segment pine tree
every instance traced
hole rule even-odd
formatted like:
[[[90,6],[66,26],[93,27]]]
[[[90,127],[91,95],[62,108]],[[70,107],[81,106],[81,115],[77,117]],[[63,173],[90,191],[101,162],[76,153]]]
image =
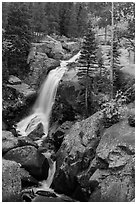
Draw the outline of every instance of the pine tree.
[[[81,65],[78,75],[80,80],[81,80],[84,82],[85,90],[85,108],[86,116],[88,116],[88,99],[91,92],[92,90],[94,93],[93,86],[93,81],[94,77],[98,71],[98,63],[96,55],[98,47],[97,49],[97,47],[95,39],[95,35],[92,27],[90,25],[88,28],[88,31],[84,39],[83,46],[82,45],[81,55],[79,61]]]
[[[52,34],[54,33],[58,34],[59,32],[59,8],[60,4],[56,2],[47,2],[45,5],[45,13],[47,24],[47,26],[48,34]]]
[[[119,61],[120,54],[121,54],[119,50],[120,46],[118,40],[115,38],[113,42],[113,79],[114,93],[114,95],[116,91],[120,88],[119,85],[121,82],[119,82],[120,77],[119,76],[121,75],[121,71],[122,65],[120,63],[120,59]],[[111,58],[111,54],[109,51],[108,55],[108,59],[110,62]]]
[[[68,27],[68,36],[71,37],[77,37],[78,35],[78,30],[77,17],[77,13],[75,4],[73,4],[71,9],[71,13],[69,22]]]
[[[7,21],[8,21],[7,25],[5,29],[6,30],[5,35],[6,39],[10,41],[12,45],[12,49],[9,49],[7,62],[9,71],[10,74],[14,74],[18,76],[22,76],[27,73],[28,70],[29,72],[29,68],[27,64],[27,57],[29,52],[31,40],[31,33],[29,21],[29,14],[27,5],[24,3],[11,3],[10,10],[9,12]]]
[[[86,8],[86,4],[85,6],[84,2],[79,2],[81,3],[76,3],[77,11],[77,25],[78,29],[77,27],[78,31],[77,32],[78,36],[82,37],[83,36],[84,36],[86,29],[87,31],[87,26],[88,12]]]
[[[46,32],[47,34],[48,30],[48,26],[47,23],[48,25],[47,19],[45,15],[45,11],[46,3],[44,2],[31,2],[30,15],[31,13],[31,25],[33,32]]]
[[[59,14],[59,25],[60,35],[64,35],[68,37],[69,37],[68,34],[68,26],[70,21],[71,11],[72,8],[74,3],[72,2],[62,2],[60,3]]]

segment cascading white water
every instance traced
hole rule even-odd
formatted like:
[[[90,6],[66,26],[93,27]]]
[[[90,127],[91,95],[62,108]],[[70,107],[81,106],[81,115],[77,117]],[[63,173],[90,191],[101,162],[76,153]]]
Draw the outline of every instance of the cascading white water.
[[[59,83],[63,75],[67,69],[67,64],[74,62],[79,58],[80,54],[80,52],[79,52],[69,60],[67,61],[61,61],[60,67],[58,67],[50,72],[47,77],[45,81],[42,86],[39,96],[32,110],[32,114],[27,117],[18,123],[16,128],[19,133],[23,136],[27,136],[30,132],[34,130],[37,125],[41,122],[43,124],[45,136],[43,138],[47,136],[48,132],[49,120],[52,109],[55,99],[58,86]],[[46,153],[43,155],[48,159],[49,163],[49,171],[47,180],[43,182],[40,189],[47,190],[48,188],[51,192],[53,190],[49,188],[52,182],[56,169],[56,162],[53,162],[49,155]]]
[[[33,130],[34,130],[37,125],[37,124],[41,122],[43,124],[45,136],[47,136],[48,131],[49,119],[52,107],[53,106],[57,90],[58,84],[63,75],[66,70],[66,68],[59,67],[54,70],[51,71],[48,76],[42,87],[40,94],[32,110],[32,114],[24,119],[20,122],[17,125],[17,130],[21,135],[26,136]]]
[[[18,123],[16,128],[20,135],[27,136],[33,130],[34,130],[37,125],[37,124],[41,122],[43,124],[45,136],[43,137],[46,137],[48,133],[49,120],[53,104],[54,104],[55,99],[58,86],[59,83],[63,75],[67,69],[67,64],[70,63],[74,62],[79,56],[80,54],[80,52],[67,61],[62,61],[60,65],[60,66],[53,70],[51,70],[43,84],[38,98],[32,110],[32,114],[27,117]]]

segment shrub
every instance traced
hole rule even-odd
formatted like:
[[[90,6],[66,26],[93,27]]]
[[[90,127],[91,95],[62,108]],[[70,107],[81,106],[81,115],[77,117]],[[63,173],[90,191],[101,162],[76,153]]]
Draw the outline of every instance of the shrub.
[[[120,120],[123,116],[125,112],[126,109],[124,105],[126,102],[126,98],[121,91],[118,91],[116,94],[115,98],[110,100],[111,101],[107,101],[101,105],[101,109],[103,110],[104,116],[104,125],[107,127],[111,126],[111,125],[116,123],[120,121]]]

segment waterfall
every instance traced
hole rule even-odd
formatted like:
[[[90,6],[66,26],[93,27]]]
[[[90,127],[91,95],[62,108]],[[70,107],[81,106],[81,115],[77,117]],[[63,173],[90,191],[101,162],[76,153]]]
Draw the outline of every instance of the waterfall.
[[[43,124],[45,136],[47,136],[48,132],[49,120],[52,108],[53,105],[55,100],[58,84],[66,70],[66,67],[58,67],[54,70],[50,71],[50,72],[43,84],[38,98],[32,110],[32,114],[27,117],[17,124],[17,130],[21,135],[26,136],[36,128],[37,124],[41,122]]]
[[[40,122],[43,124],[45,136],[41,138],[43,139],[47,136],[50,116],[52,109],[53,103],[54,105],[58,85],[63,75],[67,70],[67,64],[71,63],[76,61],[80,55],[80,52],[79,52],[69,60],[67,61],[61,61],[60,67],[58,67],[55,69],[50,71],[41,88],[40,93],[33,108],[32,109],[32,114],[27,117],[21,121],[17,124],[17,130],[22,136],[26,136],[35,129]],[[56,162],[51,159],[50,157],[50,153],[43,153],[44,156],[48,159],[49,165],[49,169],[48,176],[47,180],[43,181],[41,184],[40,188],[35,189],[37,190],[42,189],[44,190],[53,191],[50,187],[51,184],[53,180],[56,169]]]
[[[59,83],[63,75],[67,70],[67,64],[70,63],[75,62],[78,57],[80,56],[80,52],[77,53],[77,54],[67,61],[61,61],[60,66],[55,69],[50,71],[41,88],[40,93],[33,108],[32,109],[32,114],[25,118],[17,124],[17,128],[16,129],[22,136],[26,136],[35,129],[40,121],[43,125],[45,134],[43,138],[47,136],[48,133],[49,121],[52,109],[55,99],[58,86]]]

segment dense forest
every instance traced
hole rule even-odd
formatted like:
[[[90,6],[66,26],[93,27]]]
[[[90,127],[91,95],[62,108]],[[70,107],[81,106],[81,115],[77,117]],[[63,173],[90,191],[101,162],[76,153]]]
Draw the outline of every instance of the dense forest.
[[[32,201],[36,202],[40,200],[60,202],[64,201],[111,202],[128,202],[134,199],[134,158],[135,98],[135,2],[2,2],[2,128],[3,182],[3,201]],[[40,185],[41,189],[38,195],[36,190]],[[44,179],[47,186],[45,191]],[[7,191],[11,192],[7,197]],[[14,174],[17,169],[17,175]],[[60,193],[62,197],[58,197]]]

